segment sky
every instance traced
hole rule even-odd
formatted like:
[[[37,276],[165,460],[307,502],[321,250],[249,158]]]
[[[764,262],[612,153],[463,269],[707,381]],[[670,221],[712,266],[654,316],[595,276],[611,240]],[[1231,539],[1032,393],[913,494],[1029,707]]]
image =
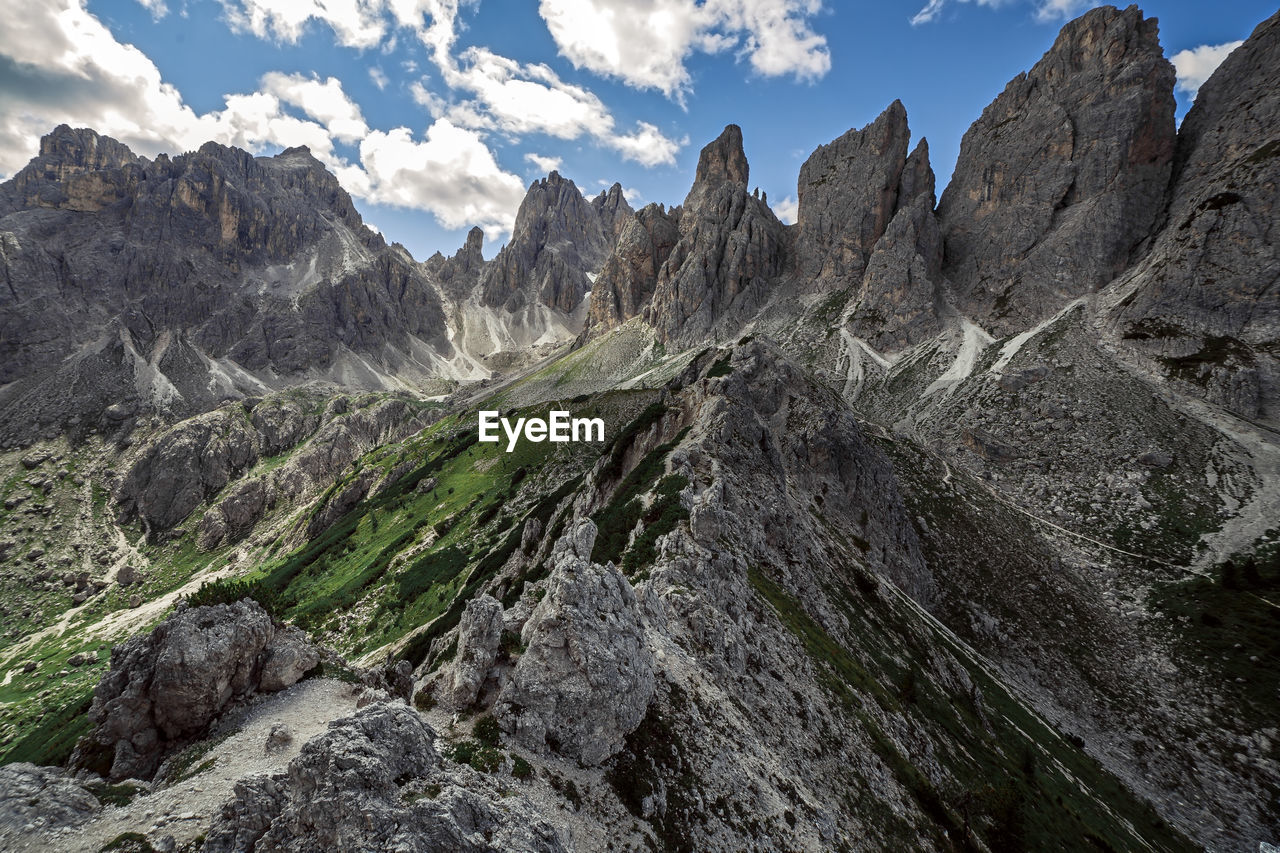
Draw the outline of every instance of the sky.
[[[619,181],[632,205],[681,203],[691,183],[699,149],[730,123],[741,125],[752,178],[783,221],[794,221],[798,170],[812,149],[873,120],[895,97],[905,103],[914,139],[927,136],[940,193],[952,172],[964,131],[1012,77],[1029,68],[1050,47],[1062,23],[1100,3],[1079,0],[364,0],[0,0],[0,178],[8,178],[36,154],[40,137],[62,122],[113,136],[144,156],[193,150],[209,139],[266,155],[304,144],[340,178],[366,222],[422,259],[437,251],[453,254],[472,225],[485,229],[487,258],[507,240],[528,185],[555,168],[590,197]],[[1178,115],[1181,120],[1203,80],[1257,24],[1276,11],[1274,0],[1147,0],[1142,9],[1160,19],[1161,43],[1178,72]]]

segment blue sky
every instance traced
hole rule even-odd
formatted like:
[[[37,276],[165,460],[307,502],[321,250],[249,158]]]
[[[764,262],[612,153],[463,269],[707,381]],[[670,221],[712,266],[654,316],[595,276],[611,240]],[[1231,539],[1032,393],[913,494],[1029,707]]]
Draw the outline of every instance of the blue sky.
[[[438,249],[451,254],[471,223],[486,228],[486,258],[505,240],[526,185],[555,166],[590,196],[614,181],[622,182],[632,203],[679,203],[688,189],[699,148],[731,121],[742,126],[753,179],[784,218],[789,217],[799,166],[813,148],[874,119],[895,97],[905,102],[914,137],[928,136],[940,192],[953,168],[962,133],[1010,79],[1042,56],[1065,20],[1096,4],[1074,0],[892,0],[840,3],[816,0],[470,0],[48,0],[35,6],[21,0],[0,0],[7,26],[0,35],[0,175],[8,176],[34,154],[38,138],[59,122],[89,126],[121,139],[148,156],[194,148],[208,138],[270,154],[286,145],[306,144],[337,173],[367,220],[422,259]],[[1194,86],[1275,7],[1272,2],[1151,0],[1142,9],[1160,19],[1162,45],[1180,70],[1179,117],[1187,110]]]

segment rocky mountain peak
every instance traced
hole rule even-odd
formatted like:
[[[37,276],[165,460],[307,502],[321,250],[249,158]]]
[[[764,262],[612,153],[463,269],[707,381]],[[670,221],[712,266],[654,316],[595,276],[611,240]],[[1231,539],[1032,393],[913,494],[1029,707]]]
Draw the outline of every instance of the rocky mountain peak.
[[[139,158],[125,145],[110,137],[103,136],[88,128],[74,129],[64,124],[59,126],[40,140],[39,156],[62,165],[65,169],[91,170],[122,167],[127,164],[137,162]]]
[[[634,211],[627,201],[621,184],[616,182],[607,190],[601,192],[591,203],[601,220],[602,226],[615,242]]]
[[[615,224],[619,218],[629,218],[631,211],[619,189],[610,206],[607,192],[598,206],[584,197],[574,182],[553,170],[548,176],[532,183],[519,209],[510,243],[500,251],[481,276],[480,297],[483,304],[515,312],[530,304],[539,302],[567,313],[575,310],[591,286],[587,273],[599,271],[615,239]]]
[[[466,298],[476,285],[485,263],[482,253],[484,231],[478,227],[472,227],[466,236],[464,244],[453,255],[446,258],[443,254],[437,252],[424,263],[452,300],[459,301]]]
[[[679,239],[658,272],[652,301],[644,316],[655,326],[662,340],[690,346],[738,328],[768,300],[769,282],[782,272],[785,261],[785,229],[765,202],[747,190],[748,165],[743,151],[741,129],[731,124],[718,138],[702,149],[694,183],[678,216]],[[653,231],[659,238],[664,228]]]
[[[946,244],[946,274],[953,282],[961,310],[1000,335],[1051,316],[1070,300],[1106,285],[1129,263],[1136,249],[1149,237],[1162,213],[1174,149],[1174,68],[1162,55],[1156,20],[1145,18],[1137,8],[1099,7],[1065,26],[1049,52],[1029,71],[1014,78],[965,134],[954,176],[937,209]]]
[[[1143,264],[1120,283],[1114,310],[1121,337],[1151,355],[1160,369],[1189,389],[1250,418],[1277,419],[1278,380],[1280,376],[1275,347],[1280,309],[1280,257],[1273,238],[1280,194],[1280,137],[1275,118],[1280,112],[1280,21],[1279,12],[1258,26],[1246,42],[1229,55],[1203,86],[1179,130],[1173,180],[1165,226]]]
[[[700,153],[694,182],[684,202],[686,208],[694,207],[724,183],[729,182],[746,185],[749,180],[749,166],[744,152],[741,128],[733,123],[726,126],[721,135],[705,146]]]
[[[908,150],[910,134],[905,107],[896,99],[875,121],[861,129],[852,129],[830,143],[818,147],[802,166],[798,181],[798,223],[806,273],[823,278],[822,289],[840,289],[840,279],[860,277],[872,248],[884,232],[895,211]],[[925,147],[923,169],[928,170],[927,151]]]

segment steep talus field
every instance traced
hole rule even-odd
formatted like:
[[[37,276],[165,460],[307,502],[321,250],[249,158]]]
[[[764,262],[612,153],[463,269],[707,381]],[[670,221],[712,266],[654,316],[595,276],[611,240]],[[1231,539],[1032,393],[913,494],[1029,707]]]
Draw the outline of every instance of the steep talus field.
[[[1067,24],[1046,56],[1007,86],[965,134],[954,179],[942,188],[901,102],[812,152],[798,173],[798,223],[785,226],[749,185],[748,142],[734,124],[703,148],[684,202],[631,209],[618,184],[592,199],[555,171],[529,188],[509,243],[487,261],[479,228],[455,254],[418,261],[365,227],[336,180],[302,148],[264,159],[216,145],[151,162],[91,130],[55,129],[30,165],[0,189],[0,597],[0,848],[18,850],[352,851],[1255,850],[1280,842],[1280,441],[1276,418],[1273,240],[1280,14],[1263,23],[1216,71],[1179,129],[1157,23],[1136,8],[1100,7]],[[556,412],[604,426],[582,441],[480,440],[481,411],[515,422]]]

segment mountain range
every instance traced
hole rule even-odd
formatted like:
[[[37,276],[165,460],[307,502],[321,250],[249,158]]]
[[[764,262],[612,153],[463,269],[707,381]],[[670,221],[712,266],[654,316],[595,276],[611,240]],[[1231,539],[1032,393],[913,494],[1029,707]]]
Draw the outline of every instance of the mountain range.
[[[479,228],[455,254],[418,260],[365,225],[339,181],[304,147],[263,158],[217,144],[151,161],[91,129],[55,128],[30,164],[0,186],[0,591],[0,840],[7,849],[248,851],[367,850],[1265,850],[1280,840],[1280,272],[1275,237],[1280,160],[1280,13],[1262,22],[1207,80],[1180,126],[1156,21],[1135,8],[1100,7],[1067,24],[1043,59],[1013,79],[965,133],[953,179],[939,194],[926,140],[913,140],[903,103],[814,150],[799,170],[797,222],[784,225],[752,182],[741,129],[732,124],[703,148],[683,202],[631,208],[619,183],[591,198],[556,171],[530,185],[509,241],[487,261]],[[477,411],[538,418],[559,409],[606,422],[604,443],[478,442]]]

